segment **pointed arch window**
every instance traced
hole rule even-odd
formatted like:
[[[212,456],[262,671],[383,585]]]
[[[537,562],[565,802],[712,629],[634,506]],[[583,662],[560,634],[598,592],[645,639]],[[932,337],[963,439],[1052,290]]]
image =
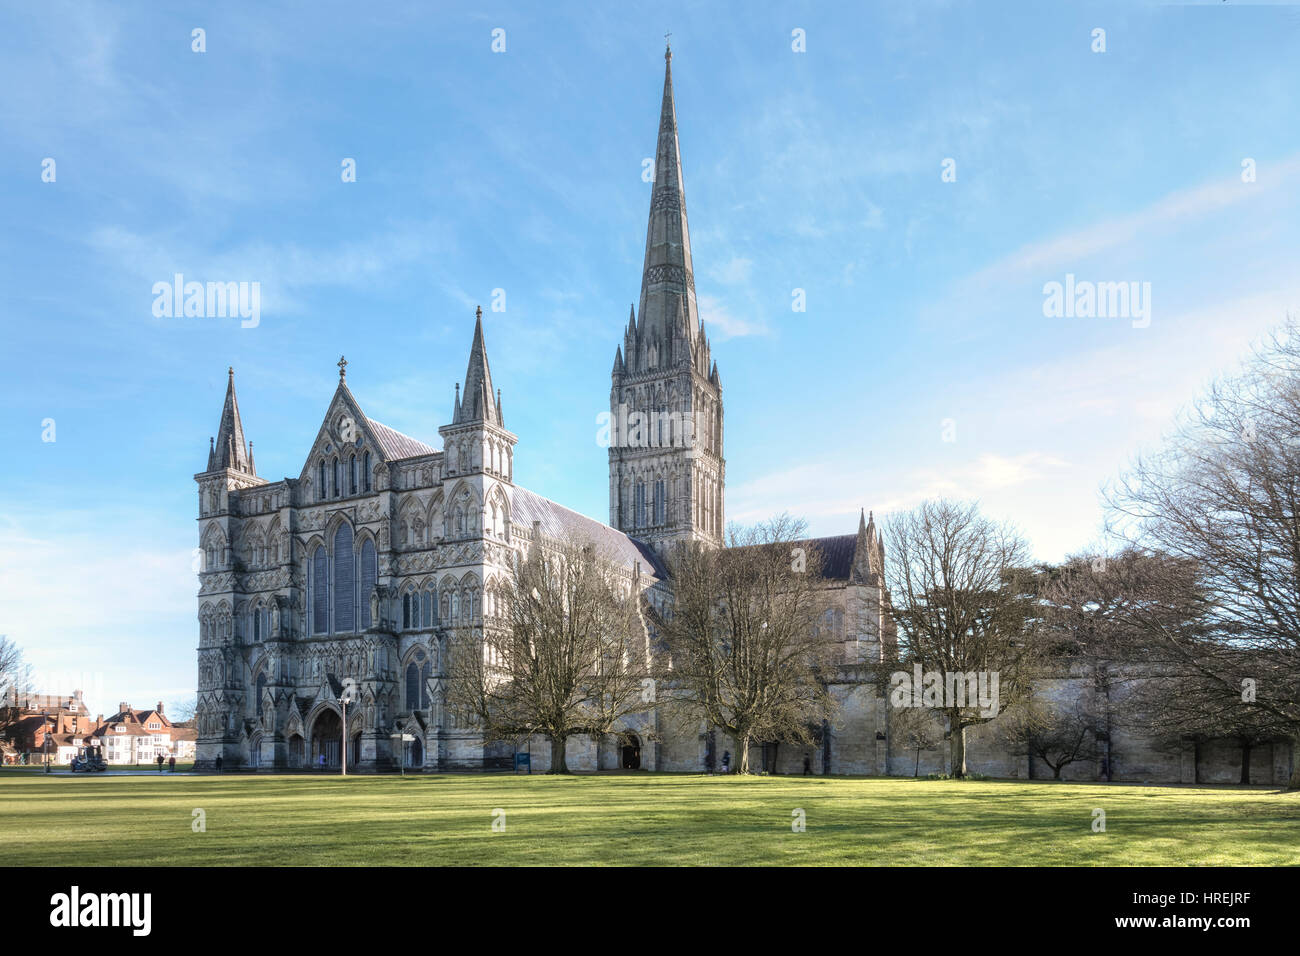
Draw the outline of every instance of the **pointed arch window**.
[[[644,482],[638,481],[635,486],[634,508],[635,522],[635,526],[638,528],[644,527],[646,523],[646,504],[645,487]]]
[[[420,672],[420,695],[421,709],[427,710],[430,705],[430,701],[428,687],[428,682],[432,675],[431,662],[426,659]]]
[[[340,633],[353,631],[355,623],[354,609],[355,567],[353,548],[353,533],[351,527],[345,522],[339,526],[334,538],[334,559],[333,592],[334,631]]]
[[[258,675],[256,686],[257,703],[256,704],[256,713],[259,718],[263,715],[263,697],[267,681],[264,671]]]
[[[252,613],[253,621],[252,635],[254,642],[260,642],[262,638],[261,620],[262,622],[261,612],[259,608],[254,608]],[[259,700],[259,715],[260,713],[260,698]]]
[[[411,626],[412,614],[411,615],[412,594],[408,591],[403,597],[403,628],[408,630]]]
[[[420,602],[421,608],[421,626],[425,628],[432,626],[432,593],[426,589],[421,596]]]
[[[372,620],[371,611],[371,595],[376,584],[377,576],[377,557],[374,542],[368,536],[364,541],[361,548],[360,590],[359,594],[361,623],[363,628],[368,628],[378,623]]]
[[[661,479],[654,482],[654,525],[663,525],[666,521],[666,507],[665,482]]]
[[[341,497],[341,475],[339,459],[336,456],[332,461],[333,485],[333,497]]]
[[[371,490],[371,459],[369,451],[363,453],[363,491],[369,493]]]
[[[314,634],[324,634],[328,632],[329,601],[327,579],[327,558],[325,548],[318,545],[313,555],[312,564],[312,573],[310,585],[312,592],[312,612],[313,622],[312,629]]]
[[[407,666],[405,678],[406,682],[405,694],[406,700],[406,710],[413,711],[420,708],[420,672],[416,664],[413,662]]]
[[[326,468],[325,461],[322,457],[318,464],[317,501],[324,500],[326,496]]]

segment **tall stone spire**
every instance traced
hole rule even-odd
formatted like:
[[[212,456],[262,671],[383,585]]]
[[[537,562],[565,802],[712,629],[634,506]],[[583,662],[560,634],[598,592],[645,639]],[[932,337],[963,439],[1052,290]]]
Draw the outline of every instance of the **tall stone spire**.
[[[673,354],[672,341],[681,315],[687,329],[693,329],[699,319],[694,283],[692,258],[684,193],[684,182],[671,72],[672,51],[669,47],[665,52],[665,74],[639,307],[638,337],[644,342],[654,342],[654,360],[648,367],[665,366],[681,360],[685,355]]]
[[[482,310],[480,306],[476,310],[476,325],[467,370],[463,395],[459,397],[452,424],[459,424],[477,421],[484,421],[504,428],[499,405],[493,389],[481,322]]]
[[[246,445],[234,387],[233,366],[228,371],[228,385],[218,433],[210,448],[207,471],[216,471],[229,468],[250,475],[256,475],[249,449]]]
[[[628,318],[622,347],[617,346],[610,378],[610,525],[663,551],[675,542],[694,541],[713,546],[722,544],[725,524],[725,461],[723,457],[723,410],[720,380],[697,308],[671,68],[672,50],[667,51],[639,307]]]

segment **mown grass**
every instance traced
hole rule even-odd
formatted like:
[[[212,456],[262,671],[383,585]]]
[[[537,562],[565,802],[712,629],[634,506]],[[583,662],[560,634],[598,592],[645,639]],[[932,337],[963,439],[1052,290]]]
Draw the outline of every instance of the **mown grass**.
[[[667,775],[578,776],[570,777],[460,775],[340,778],[336,776],[60,777],[0,774],[0,862],[9,865],[685,865],[1293,865],[1300,861],[1300,795],[1255,788],[1148,787],[1037,782]],[[205,811],[206,833],[192,831],[193,810]],[[806,813],[806,832],[791,830],[796,808]],[[1094,809],[1105,810],[1105,833],[1093,832]],[[505,811],[505,832],[492,831],[495,810]]]

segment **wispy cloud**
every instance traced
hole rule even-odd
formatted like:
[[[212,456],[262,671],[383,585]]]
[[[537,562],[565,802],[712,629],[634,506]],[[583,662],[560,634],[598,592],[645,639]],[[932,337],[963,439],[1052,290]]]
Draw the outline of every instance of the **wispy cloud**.
[[[759,322],[746,320],[732,314],[728,305],[716,297],[707,295],[698,295],[697,302],[701,316],[707,327],[711,328],[719,341],[747,336],[768,334],[766,327]]]
[[[1270,195],[1293,184],[1300,173],[1300,153],[1280,161],[1264,164],[1257,181],[1246,184],[1238,175],[1218,179],[1169,194],[1133,213],[1104,220],[1088,226],[1028,244],[963,280],[962,288],[984,288],[1018,280],[1044,272],[1077,265],[1095,256],[1150,238],[1152,234],[1183,225],[1232,206],[1263,201]]]
[[[726,284],[737,284],[747,282],[752,274],[754,264],[752,259],[739,256],[734,256],[727,260],[709,269],[709,275],[716,281]]]

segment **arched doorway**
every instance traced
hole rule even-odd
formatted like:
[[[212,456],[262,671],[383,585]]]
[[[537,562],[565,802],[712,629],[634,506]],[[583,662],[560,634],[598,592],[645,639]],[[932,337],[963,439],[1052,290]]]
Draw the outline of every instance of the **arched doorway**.
[[[417,735],[414,740],[407,744],[407,767],[413,769],[422,768],[424,763],[423,744]]]
[[[304,754],[304,740],[301,735],[295,734],[289,738],[288,750],[289,764],[290,768],[299,769],[303,768]]]
[[[624,733],[621,738],[621,760],[620,765],[622,769],[635,770],[640,769],[641,764],[640,757],[640,742],[638,737],[631,733]]]
[[[262,741],[262,736],[259,734],[252,739],[249,743],[249,750],[248,765],[250,769],[257,769],[260,765],[260,753]]]
[[[339,768],[341,760],[342,726],[339,712],[327,707],[317,716],[312,729],[312,769],[318,769],[321,765],[320,756],[324,755],[326,768]]]

